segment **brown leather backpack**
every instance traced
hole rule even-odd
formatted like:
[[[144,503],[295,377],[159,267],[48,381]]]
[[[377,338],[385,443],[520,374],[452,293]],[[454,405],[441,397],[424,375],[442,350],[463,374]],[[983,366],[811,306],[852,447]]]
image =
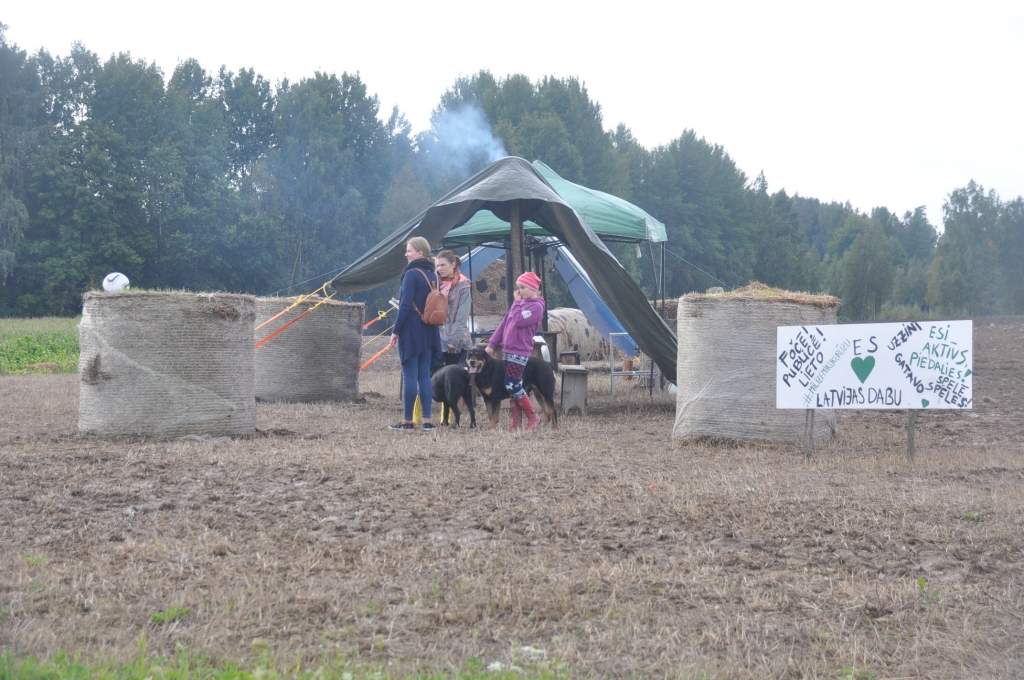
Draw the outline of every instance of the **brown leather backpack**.
[[[425,272],[420,269],[416,269],[424,278],[428,285],[429,290],[423,311],[416,308],[424,324],[431,326],[443,326],[447,320],[448,310],[448,301],[447,296],[440,292],[437,283],[431,283]]]

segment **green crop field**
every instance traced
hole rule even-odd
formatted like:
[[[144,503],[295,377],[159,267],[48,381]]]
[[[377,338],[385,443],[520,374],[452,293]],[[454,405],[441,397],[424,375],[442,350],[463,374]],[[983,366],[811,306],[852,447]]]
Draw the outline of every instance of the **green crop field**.
[[[78,342],[78,318],[45,317],[28,319],[12,318],[0,318],[0,374],[28,373],[74,372],[77,368],[79,351]]]

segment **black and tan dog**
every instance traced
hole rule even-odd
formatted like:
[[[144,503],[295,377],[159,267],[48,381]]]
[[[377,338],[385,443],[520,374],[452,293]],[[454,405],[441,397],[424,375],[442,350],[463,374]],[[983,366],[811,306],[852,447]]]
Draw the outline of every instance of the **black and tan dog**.
[[[460,417],[459,400],[463,401],[470,415],[470,428],[476,428],[475,405],[475,399],[472,392],[471,380],[466,368],[461,365],[447,365],[434,372],[431,378],[433,400],[442,404],[441,424],[447,423],[449,408],[454,414],[454,427],[460,427]]]
[[[504,361],[490,357],[483,348],[475,347],[468,352],[466,361],[470,377],[483,398],[486,405],[491,426],[497,427],[499,419],[501,402],[509,397],[504,381],[505,377]],[[554,399],[556,382],[551,364],[535,357],[530,357],[524,371],[523,380],[524,389],[538,401],[545,415],[546,422],[552,427],[557,427],[557,415]]]

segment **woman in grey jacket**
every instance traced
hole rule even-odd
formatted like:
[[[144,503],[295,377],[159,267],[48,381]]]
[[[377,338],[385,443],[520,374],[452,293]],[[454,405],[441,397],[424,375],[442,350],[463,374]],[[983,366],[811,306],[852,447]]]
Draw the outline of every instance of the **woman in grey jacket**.
[[[442,352],[444,365],[464,364],[467,352],[472,345],[469,323],[471,300],[471,281],[460,273],[460,260],[457,254],[450,250],[443,250],[435,257],[435,266],[439,281],[439,290],[448,297],[448,314],[446,322],[440,330]]]

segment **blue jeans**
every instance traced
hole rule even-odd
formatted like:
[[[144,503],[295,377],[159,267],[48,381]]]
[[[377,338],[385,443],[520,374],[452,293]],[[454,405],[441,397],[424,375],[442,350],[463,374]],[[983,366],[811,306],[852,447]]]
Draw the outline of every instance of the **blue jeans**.
[[[403,400],[405,421],[412,421],[414,405],[417,394],[420,398],[423,420],[431,419],[432,396],[431,377],[432,352],[426,351],[410,357],[402,362],[403,390]]]

